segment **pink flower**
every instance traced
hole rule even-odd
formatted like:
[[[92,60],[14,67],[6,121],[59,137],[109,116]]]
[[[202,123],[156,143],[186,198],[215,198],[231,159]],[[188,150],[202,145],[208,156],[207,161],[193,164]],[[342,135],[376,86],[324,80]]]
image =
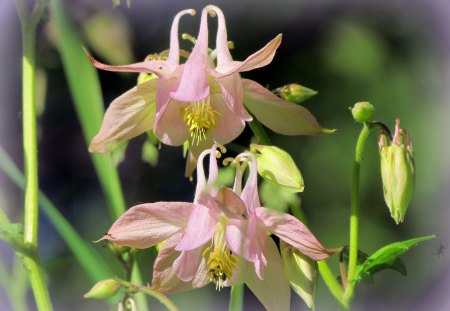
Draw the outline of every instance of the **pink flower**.
[[[214,186],[217,174],[216,145],[211,149],[201,153],[197,166],[198,181],[194,203],[178,202],[162,202],[143,204],[132,207],[115,222],[102,240],[109,240],[116,244],[138,248],[147,248],[165,241],[155,261],[152,288],[160,291],[173,292],[202,287],[213,281],[219,290],[223,287],[245,282],[268,310],[289,310],[289,282],[284,275],[281,258],[275,242],[267,234],[272,233],[314,260],[323,260],[329,257],[334,251],[325,249],[308,229],[299,221],[290,215],[269,210],[260,206],[256,187],[256,161],[251,154],[244,154],[240,157],[249,159],[251,168],[249,178],[242,192],[240,190],[241,176],[239,163],[234,190],[223,188],[218,189]],[[208,178],[204,176],[203,159],[208,153],[210,157]]]
[[[256,82],[241,78],[239,73],[265,66],[271,62],[281,41],[281,34],[276,37],[260,50],[250,56],[244,61],[233,61],[228,48],[226,25],[224,16],[220,8],[210,5],[202,10],[200,29],[196,43],[185,64],[179,64],[178,25],[179,18],[186,13],[194,15],[194,10],[186,10],[177,14],[172,25],[170,52],[167,61],[155,60],[123,66],[110,66],[102,64],[90,57],[91,61],[97,68],[113,71],[146,72],[155,74],[158,78],[146,82],[133,88],[112,102],[106,113],[102,127],[90,145],[90,151],[101,152],[109,151],[116,142],[134,137],[152,129],[162,143],[173,146],[178,146],[189,140],[189,154],[186,172],[190,177],[200,152],[210,148],[215,141],[224,144],[233,140],[244,130],[245,122],[252,121],[251,113],[267,127],[278,133],[288,135],[313,135],[327,132],[318,123],[312,114],[301,106],[282,100]],[[208,49],[208,34],[207,15],[218,16],[218,30],[216,40],[216,49],[210,53]]]

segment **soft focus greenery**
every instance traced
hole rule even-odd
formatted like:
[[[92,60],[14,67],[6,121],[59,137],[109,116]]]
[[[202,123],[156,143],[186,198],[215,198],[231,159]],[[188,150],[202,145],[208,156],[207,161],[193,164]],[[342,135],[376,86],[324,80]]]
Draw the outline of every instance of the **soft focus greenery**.
[[[437,239],[422,243],[401,257],[408,270],[407,278],[395,272],[384,271],[373,276],[374,284],[361,283],[356,290],[354,310],[414,310],[419,300],[426,298],[427,290],[443,271],[445,262],[436,250],[449,239],[445,213],[448,191],[448,99],[445,95],[444,65],[439,44],[438,30],[427,20],[432,16],[423,6],[422,1],[399,8],[388,2],[351,4],[344,5],[337,2],[283,1],[279,4],[246,0],[235,4],[224,0],[214,3],[222,8],[227,19],[230,40],[234,42],[233,56],[240,61],[279,33],[283,32],[283,42],[271,65],[242,75],[273,89],[294,82],[316,90],[318,94],[301,104],[311,110],[324,127],[338,130],[333,134],[317,137],[283,137],[268,131],[271,142],[290,153],[299,168],[305,184],[305,192],[295,196],[290,192],[280,192],[275,184],[265,183],[261,188],[267,204],[276,209],[277,198],[287,197],[294,206],[301,205],[311,229],[325,246],[333,248],[348,244],[348,222],[353,159],[356,139],[361,126],[353,120],[349,107],[360,101],[370,101],[376,108],[373,118],[390,125],[399,117],[413,139],[417,177],[415,193],[403,224],[397,226],[390,216],[383,197],[376,131],[372,132],[367,140],[361,168],[359,249],[370,255],[387,244],[429,234],[438,234]],[[112,191],[107,202],[94,170],[105,171],[104,183],[113,183],[120,193],[120,185],[114,171],[106,172],[114,161],[108,158],[94,168],[86,146],[85,136],[92,137],[102,109],[94,102],[84,105],[84,114],[92,117],[92,122],[80,125],[70,93],[78,85],[78,103],[88,97],[86,93],[99,90],[82,71],[66,80],[63,68],[68,59],[82,58],[81,47],[73,46],[64,55],[55,45],[55,33],[65,29],[58,29],[54,15],[50,14],[38,34],[37,63],[47,74],[45,108],[39,120],[39,174],[41,188],[86,242],[97,240],[107,231],[115,214],[125,205],[163,200],[192,201],[195,184],[184,178],[184,161],[181,148],[163,146],[160,150],[143,135],[127,144],[124,160],[118,165],[118,174],[123,185],[124,203],[118,192]],[[81,41],[103,61],[131,61],[131,52],[136,60],[143,60],[147,55],[167,49],[171,19],[179,10],[191,7],[200,10],[206,2],[188,1],[133,1],[129,9],[124,3],[113,10],[111,1],[93,6],[84,1],[64,1]],[[56,310],[107,310],[110,306],[102,302],[82,298],[93,284],[61,237],[50,224],[48,216],[42,216],[40,232],[41,256]],[[218,292],[210,286],[199,290],[169,296],[181,310],[228,310],[229,288]],[[1,122],[0,143],[20,167],[23,153],[15,146],[21,142],[20,124],[16,124],[20,99],[5,102],[1,107]],[[4,174],[0,172],[0,202],[13,224],[21,221],[22,193]],[[105,106],[136,83],[136,75],[98,72]],[[336,310],[339,306],[319,277],[316,310]],[[104,243],[93,244],[106,264],[122,279],[123,269]],[[146,250],[136,253],[144,282],[150,282],[154,252]],[[0,268],[12,271],[11,250],[0,241]],[[117,36],[98,35],[113,19],[123,28]],[[244,310],[262,308],[246,288]],[[195,36],[198,24],[187,18],[182,24],[183,31]],[[247,146],[253,142],[248,128],[236,144]],[[339,275],[337,255],[329,261],[333,275]],[[164,310],[157,300],[149,299],[151,310]],[[304,303],[295,296],[292,308],[305,309]],[[20,91],[19,82],[8,78],[10,88]],[[20,39],[5,43],[20,51]],[[124,53],[123,58],[114,53],[120,46]],[[80,70],[87,62],[80,59],[79,66],[71,64]],[[191,49],[191,43],[181,42],[182,48]],[[233,156],[234,144],[224,156]],[[288,210],[290,204],[277,208]],[[4,296],[0,288],[0,304]],[[97,94],[96,102],[103,99]],[[245,30],[259,28],[257,32]]]

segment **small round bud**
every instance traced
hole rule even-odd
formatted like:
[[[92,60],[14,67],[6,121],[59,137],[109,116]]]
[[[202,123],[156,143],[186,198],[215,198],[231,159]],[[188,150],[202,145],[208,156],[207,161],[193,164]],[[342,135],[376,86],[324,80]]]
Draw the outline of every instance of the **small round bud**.
[[[298,84],[292,83],[278,88],[274,90],[274,93],[278,95],[282,98],[288,101],[298,104],[308,99],[317,94],[317,93],[318,92]]]
[[[362,123],[371,121],[373,114],[375,110],[374,106],[372,105],[368,102],[357,102],[351,109],[352,114],[354,119],[358,122]]]
[[[84,293],[84,298],[104,299],[108,299],[114,296],[119,290],[121,286],[120,285],[118,281],[114,279],[107,279],[100,281],[93,286],[85,295]]]

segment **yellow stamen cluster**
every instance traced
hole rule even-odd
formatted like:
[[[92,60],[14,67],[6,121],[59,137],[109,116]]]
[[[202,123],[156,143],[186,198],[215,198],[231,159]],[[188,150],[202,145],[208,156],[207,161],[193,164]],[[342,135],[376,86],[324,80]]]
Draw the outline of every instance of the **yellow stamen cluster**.
[[[210,282],[214,282],[216,285],[216,290],[220,290],[224,287],[223,283],[228,279],[232,277],[233,269],[237,269],[237,264],[239,260],[236,256],[232,255],[226,244],[225,235],[226,219],[223,217],[217,226],[212,242],[212,245],[205,250],[202,256],[204,257],[208,256],[207,264],[209,277],[210,277]]]
[[[182,108],[183,119],[187,126],[188,126],[192,142],[198,144],[201,140],[206,139],[209,130],[217,125],[216,119],[220,114],[211,108],[209,97],[204,100],[192,103],[188,106]]]

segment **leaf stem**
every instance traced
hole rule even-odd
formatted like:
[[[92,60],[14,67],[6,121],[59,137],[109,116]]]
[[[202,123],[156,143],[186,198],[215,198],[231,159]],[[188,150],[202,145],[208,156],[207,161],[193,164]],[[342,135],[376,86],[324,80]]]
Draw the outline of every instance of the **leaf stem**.
[[[260,144],[267,145],[271,145],[270,139],[265,130],[259,121],[253,116],[253,120],[252,121],[248,123],[250,128],[255,135]]]
[[[353,297],[355,284],[354,280],[357,266],[358,242],[358,235],[359,217],[358,213],[359,205],[359,190],[360,168],[364,146],[370,131],[370,126],[366,123],[364,123],[356,144],[355,155],[353,170],[353,176],[351,198],[350,230],[349,255],[349,261],[347,277],[347,285],[344,297],[348,305]]]

